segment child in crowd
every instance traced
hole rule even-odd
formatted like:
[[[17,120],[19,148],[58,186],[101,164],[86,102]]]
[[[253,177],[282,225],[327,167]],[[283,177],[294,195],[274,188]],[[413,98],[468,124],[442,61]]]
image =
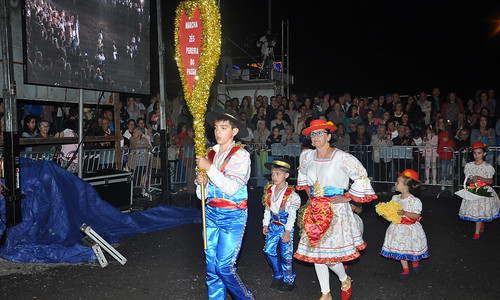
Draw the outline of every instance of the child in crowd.
[[[387,229],[381,253],[383,257],[399,260],[403,268],[403,272],[399,274],[400,279],[409,276],[409,270],[408,261],[412,261],[412,268],[415,273],[419,270],[419,260],[429,257],[426,235],[420,223],[421,218],[422,204],[419,198],[413,196],[421,182],[418,178],[418,173],[410,169],[406,169],[402,173],[398,173],[397,181],[395,185],[396,191],[402,193],[391,198],[400,204],[402,209],[397,213],[402,216],[401,223],[392,223]]]
[[[446,132],[441,132],[439,136],[439,142],[437,150],[440,160],[440,184],[448,185],[452,183],[451,176],[451,170],[453,159],[453,155],[456,148],[455,144],[453,140],[449,138],[449,134]]]
[[[235,264],[238,258],[245,231],[248,216],[247,203],[248,196],[247,185],[250,175],[250,155],[239,143],[235,144],[234,137],[246,137],[248,133],[235,112],[226,110],[221,112],[212,111],[206,114],[207,124],[214,127],[214,132],[217,143],[208,153],[208,158],[196,155],[196,161],[198,168],[206,171],[206,176],[202,174],[197,174],[197,194],[201,199],[201,189],[205,187],[205,194],[207,198],[206,215],[206,227],[207,247],[205,251],[206,261],[206,274],[209,299],[226,299],[227,288],[235,299],[253,299],[253,295],[243,283],[236,271]]]
[[[464,173],[468,184],[482,182],[487,184],[486,189],[491,193],[491,197],[486,196],[475,200],[463,199],[459,211],[459,216],[462,220],[473,221],[476,223],[473,239],[477,241],[484,232],[484,222],[489,222],[500,217],[500,201],[494,189],[490,186],[493,182],[493,177],[495,173],[495,169],[489,164],[485,160],[487,152],[487,145],[481,142],[474,142],[470,150],[473,152],[474,161],[466,164],[464,169]]]
[[[264,251],[273,270],[273,280],[270,287],[284,292],[293,290],[295,286],[294,280],[296,275],[293,266],[293,248],[294,226],[298,209],[300,208],[301,202],[300,196],[294,192],[294,188],[288,185],[286,181],[290,174],[291,163],[288,160],[276,158],[270,163],[265,163],[265,167],[271,171],[272,184],[270,184],[264,189],[263,203],[265,207],[263,222],[263,233],[266,237],[266,242]],[[277,250],[279,246],[279,253]]]
[[[266,141],[266,145],[270,148],[271,148],[272,144],[277,143],[281,143],[282,136],[280,135],[280,131],[279,127],[276,126],[272,128],[272,131]]]
[[[436,135],[432,125],[427,125],[425,130],[426,134],[423,140],[424,145],[426,148],[424,153],[425,159],[425,173],[426,177],[425,184],[431,184],[430,175],[430,171],[432,168],[432,184],[437,184],[436,180],[437,172],[436,166],[437,162],[437,152],[436,148],[438,144],[438,136]]]

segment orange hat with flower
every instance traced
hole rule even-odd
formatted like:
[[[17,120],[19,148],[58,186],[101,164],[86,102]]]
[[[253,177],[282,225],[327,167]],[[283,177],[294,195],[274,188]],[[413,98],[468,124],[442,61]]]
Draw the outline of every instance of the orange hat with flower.
[[[468,150],[470,151],[474,151],[472,150],[477,149],[481,148],[485,150],[485,152],[488,147],[487,145],[481,142],[476,142],[474,143],[473,143],[470,149]]]
[[[331,121],[327,121],[322,119],[319,119],[311,121],[310,126],[304,129],[303,128],[302,134],[305,135],[309,135],[312,131],[320,129],[329,129],[332,134],[338,128]]]
[[[417,172],[411,169],[406,169],[401,173],[396,173],[399,175],[416,181],[420,183],[422,182],[419,180],[419,176]]]

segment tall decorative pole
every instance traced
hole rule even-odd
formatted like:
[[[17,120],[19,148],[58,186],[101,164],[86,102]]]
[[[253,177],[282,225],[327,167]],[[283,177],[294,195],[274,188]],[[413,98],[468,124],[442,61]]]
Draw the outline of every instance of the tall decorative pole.
[[[195,132],[195,149],[196,155],[206,157],[205,116],[210,90],[215,74],[216,68],[219,62],[221,47],[221,26],[219,10],[214,0],[188,0],[180,3],[176,10],[175,31],[175,46],[176,54],[175,58],[178,66],[186,102],[193,117],[193,125]],[[204,185],[201,189],[204,248],[207,250]],[[199,168],[196,172],[203,172]]]

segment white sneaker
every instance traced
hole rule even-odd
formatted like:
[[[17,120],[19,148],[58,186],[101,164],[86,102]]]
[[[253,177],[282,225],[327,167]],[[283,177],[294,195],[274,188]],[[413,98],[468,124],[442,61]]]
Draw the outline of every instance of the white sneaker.
[[[437,184],[436,180],[433,180],[432,183],[433,185],[437,185]]]
[[[429,180],[427,180],[429,179],[425,180],[424,184],[428,185],[429,184]]]

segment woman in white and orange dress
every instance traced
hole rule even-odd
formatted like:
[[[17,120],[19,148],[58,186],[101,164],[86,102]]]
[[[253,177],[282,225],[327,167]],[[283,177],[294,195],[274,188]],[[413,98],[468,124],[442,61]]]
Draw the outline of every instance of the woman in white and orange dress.
[[[377,198],[372,188],[365,169],[361,163],[352,155],[330,146],[331,137],[336,128],[334,123],[319,119],[311,122],[309,127],[303,130],[303,135],[310,135],[312,143],[315,149],[306,149],[301,154],[297,190],[305,190],[309,196],[309,201],[299,214],[301,228],[300,233],[301,238],[294,257],[299,260],[314,263],[322,293],[321,299],[331,299],[329,280],[329,269],[336,273],[341,283],[341,295],[343,300],[349,299],[352,293],[351,278],[345,273],[343,262],[351,261],[360,256],[359,251],[365,248],[366,244],[363,240],[361,231],[355,219],[349,201],[368,202]],[[353,184],[349,187],[349,180],[353,180]]]

